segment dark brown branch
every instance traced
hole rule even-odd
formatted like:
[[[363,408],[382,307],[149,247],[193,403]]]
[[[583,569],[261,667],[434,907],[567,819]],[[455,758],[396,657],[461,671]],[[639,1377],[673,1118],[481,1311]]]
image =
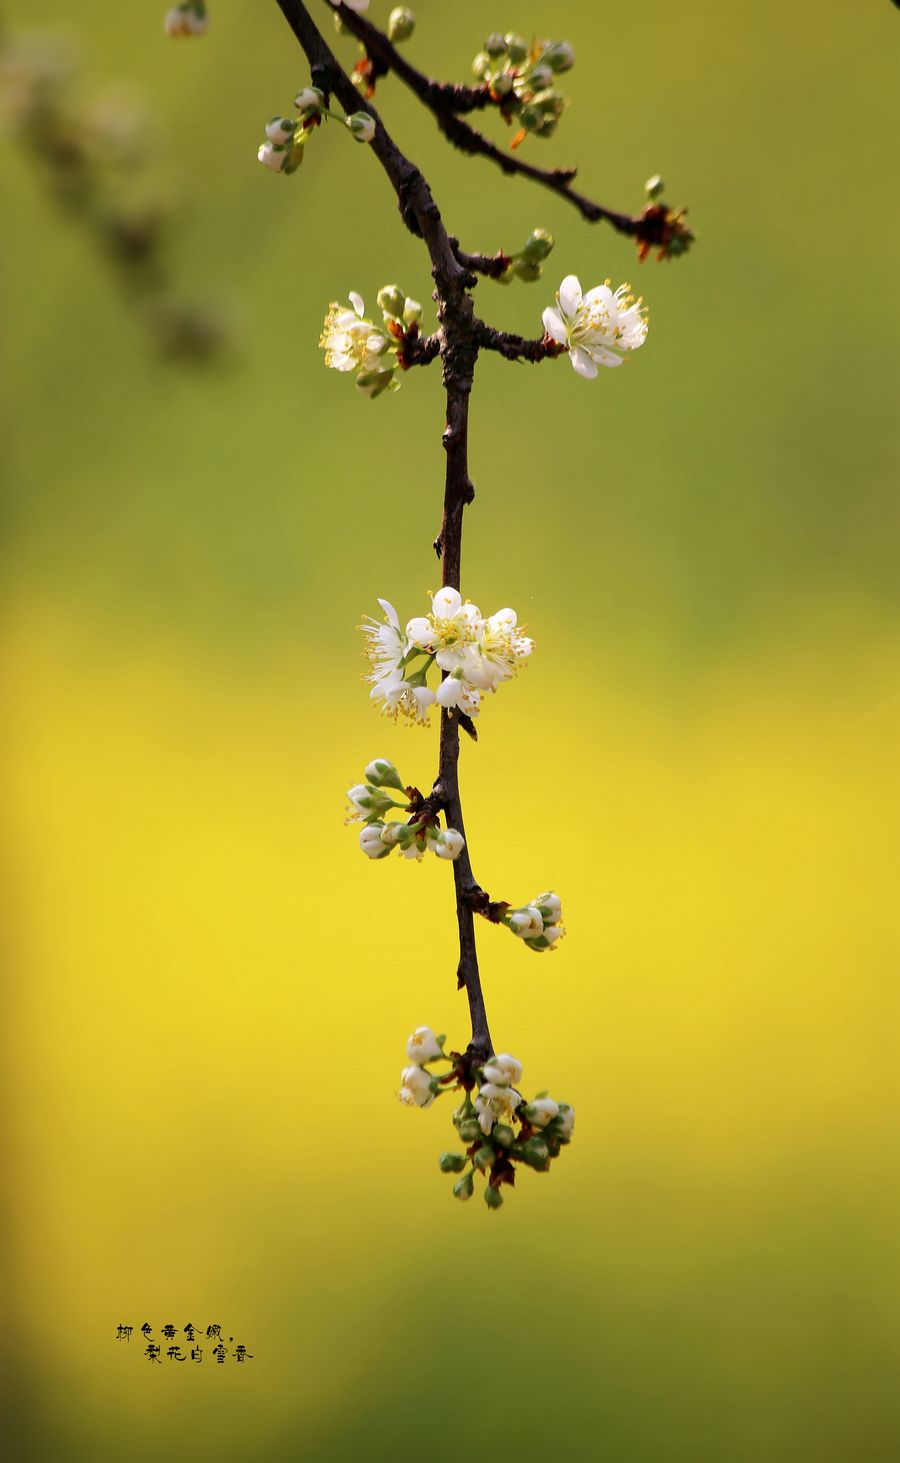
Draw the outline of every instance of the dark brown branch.
[[[458,87],[436,83],[410,64],[386,36],[361,15],[341,7],[340,14],[345,27],[361,41],[382,72],[392,71],[434,115],[440,129],[452,145],[468,155],[484,157],[496,164],[506,174],[526,177],[569,201],[590,222],[606,221],[616,230],[652,245],[660,243],[655,220],[646,220],[643,214],[635,217],[606,208],[573,189],[571,185],[576,175],[576,169],[545,169],[534,166],[512,152],[500,148],[460,117],[459,113],[489,106],[493,100],[487,88]]]
[[[535,363],[557,357],[565,352],[566,348],[546,334],[542,338],[530,339],[517,335],[498,331],[478,319],[475,323],[476,338],[480,347],[502,355],[506,360]]]
[[[438,333],[425,337],[408,335],[398,349],[398,362],[403,369],[430,364],[440,353],[441,340]]]
[[[499,249],[494,255],[487,255],[479,253],[467,253],[458,246],[458,241],[451,239],[457,257],[460,262],[470,273],[479,274],[496,279],[502,277],[507,271],[512,261],[511,257]]]
[[[457,257],[430,190],[421,172],[397,147],[371,103],[366,105],[377,126],[371,146],[395,190],[405,226],[425,241],[431,260],[440,325],[439,339],[447,406],[443,440],[446,451],[444,510],[440,539],[442,554],[442,585],[460,586],[463,511],[475,496],[468,472],[468,404],[478,350],[475,334],[473,304],[467,290],[471,275]],[[472,1030],[469,1058],[483,1060],[493,1052],[480,978],[474,932],[474,915],[466,897],[475,884],[467,842],[460,856],[453,864],[459,937],[458,985],[467,991]],[[361,109],[359,94],[318,30],[302,0],[276,0],[309,61],[312,81],[328,95],[334,94],[347,114]],[[447,825],[465,835],[458,777],[460,721],[456,715],[442,709],[438,779]],[[341,16],[349,24],[356,14],[341,9]]]

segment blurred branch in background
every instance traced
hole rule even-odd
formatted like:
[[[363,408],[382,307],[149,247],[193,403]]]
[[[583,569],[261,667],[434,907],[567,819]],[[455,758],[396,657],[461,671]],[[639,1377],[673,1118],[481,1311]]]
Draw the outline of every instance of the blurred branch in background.
[[[204,367],[234,357],[233,329],[217,307],[181,298],[168,255],[170,240],[178,222],[178,207],[151,172],[160,150],[147,112],[126,84],[109,84],[85,104],[74,95],[78,70],[75,47],[65,36],[35,31],[12,36],[0,29],[0,123],[27,156],[31,171],[61,214],[81,227],[110,269],[129,309],[138,314],[155,351],[170,361]]]

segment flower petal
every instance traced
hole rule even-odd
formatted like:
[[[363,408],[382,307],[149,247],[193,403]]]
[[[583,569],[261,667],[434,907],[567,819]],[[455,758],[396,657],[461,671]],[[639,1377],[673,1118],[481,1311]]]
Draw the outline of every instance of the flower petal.
[[[399,630],[399,618],[397,612],[391,603],[384,599],[379,598],[378,602],[384,612],[386,618],[393,627]]]
[[[558,294],[560,308],[564,316],[573,317],[582,301],[582,292],[579,279],[574,275],[569,275],[563,279]]]
[[[567,344],[567,332],[566,327],[558,310],[552,307],[548,307],[543,311],[542,318],[545,332],[551,336],[556,342],[563,345]]]
[[[348,297],[358,318],[363,318],[365,308],[364,302],[362,298],[357,292],[351,291]]]
[[[586,352],[578,347],[569,351],[571,362],[576,372],[586,379],[594,379],[598,373],[598,367]]]
[[[451,618],[459,612],[462,603],[459,591],[451,587],[447,586],[436,592],[432,599],[432,605],[434,616],[441,618]]]

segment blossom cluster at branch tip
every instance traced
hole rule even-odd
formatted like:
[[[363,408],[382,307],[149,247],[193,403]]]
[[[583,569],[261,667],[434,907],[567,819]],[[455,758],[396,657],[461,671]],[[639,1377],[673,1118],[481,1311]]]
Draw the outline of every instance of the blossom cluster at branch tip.
[[[377,757],[365,769],[366,782],[353,785],[347,791],[351,812],[346,822],[362,824],[359,839],[361,851],[372,860],[382,860],[397,848],[405,858],[421,860],[428,850],[444,860],[455,861],[465,848],[465,840],[456,829],[440,827],[440,816],[416,788],[404,785],[394,764],[387,759]],[[385,820],[391,809],[397,809],[406,815],[407,821]],[[392,798],[388,788],[403,793],[403,802]]]
[[[578,277],[569,274],[562,282],[556,296],[557,306],[544,309],[542,317],[545,333],[567,350],[572,364],[577,373],[588,379],[596,377],[599,366],[614,367],[621,365],[626,355],[642,346],[648,333],[648,315],[641,299],[635,300],[627,283],[613,291],[609,280],[583,294]]]
[[[329,116],[324,94],[320,89],[310,86],[300,90],[293,101],[298,115],[291,117],[274,115],[265,127],[266,141],[259,147],[257,155],[259,162],[272,171],[291,175],[302,163],[306,144],[316,128],[320,126],[324,117]]]
[[[365,650],[371,669],[365,679],[371,683],[370,697],[381,705],[383,712],[396,718],[399,713],[420,724],[427,725],[432,705],[472,717],[478,715],[483,694],[495,692],[501,683],[512,678],[533,650],[533,641],[518,628],[516,612],[508,607],[485,619],[476,605],[463,601],[457,589],[445,587],[433,594],[431,614],[410,619],[403,631],[394,605],[380,598],[384,622],[368,618],[362,628],[366,639]],[[427,678],[432,669],[445,674],[435,690],[428,686]]]
[[[185,37],[205,34],[209,26],[209,17],[205,0],[183,0],[183,2],[171,8],[167,13],[164,20],[165,33],[171,37]]]
[[[567,102],[554,86],[555,77],[574,66],[574,51],[567,41],[541,41],[530,44],[514,32],[493,34],[486,39],[483,50],[473,60],[473,73],[489,90],[508,124],[517,123],[519,129],[510,146],[517,147],[528,134],[548,138],[554,133]]]
[[[562,910],[560,898],[550,890],[535,897],[530,904],[520,908],[506,910],[502,922],[532,950],[541,951],[553,948],[566,931],[562,923]]]
[[[645,183],[645,191],[648,201],[640,216],[641,232],[638,237],[638,258],[641,263],[654,248],[658,249],[657,261],[678,257],[686,253],[695,241],[695,236],[686,223],[686,208],[674,209],[663,200],[665,185],[660,175],[654,175]]]
[[[349,307],[334,301],[330,303],[319,344],[325,351],[325,366],[345,373],[355,371],[357,389],[373,400],[387,390],[397,391],[401,384],[396,375],[397,369],[405,370],[408,364],[406,353],[418,337],[423,310],[419,302],[406,296],[398,285],[385,285],[378,293],[377,302],[382,312],[383,325],[377,326],[366,316],[364,301],[358,293],[350,291]]]
[[[477,1174],[486,1178],[484,1195],[487,1206],[495,1210],[503,1204],[502,1186],[515,1184],[517,1163],[543,1173],[549,1170],[552,1161],[571,1142],[575,1121],[574,1108],[541,1092],[530,1102],[521,1095],[522,1064],[510,1054],[491,1055],[481,1066],[472,1066],[465,1055],[444,1052],[446,1036],[436,1036],[430,1027],[419,1027],[408,1039],[406,1051],[409,1064],[402,1071],[399,1098],[407,1106],[429,1108],[443,1093],[463,1091],[462,1101],[451,1117],[465,1152],[446,1151],[439,1156],[440,1171],[454,1175],[453,1195],[463,1201],[472,1198]],[[430,1064],[445,1061],[449,1068],[440,1075],[429,1070]]]
[[[533,229],[520,252],[507,257],[508,263],[505,272],[498,276],[499,283],[510,284],[515,277],[525,283],[536,282],[543,275],[543,264],[553,250],[555,241],[548,231],[542,228]]]

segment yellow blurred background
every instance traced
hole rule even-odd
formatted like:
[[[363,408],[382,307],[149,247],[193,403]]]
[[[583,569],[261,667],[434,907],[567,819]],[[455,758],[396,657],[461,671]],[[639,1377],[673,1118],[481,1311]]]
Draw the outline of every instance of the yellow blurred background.
[[[40,1460],[185,1459],[600,1458],[616,1463],[891,1463],[900,1455],[897,1132],[898,605],[895,10],[881,3],[719,4],[420,4],[410,55],[433,72],[460,80],[489,28],[567,35],[579,55],[557,139],[525,144],[534,161],[579,162],[585,192],[636,211],[645,177],[662,170],[671,202],[689,202],[697,249],[671,266],[637,265],[631,245],[548,195],[451,153],[397,85],[382,82],[377,99],[398,140],[427,171],[448,224],[468,248],[516,247],[540,224],[558,240],[540,284],[478,287],[477,308],[497,325],[534,335],[561,275],[632,280],[651,306],[650,341],[628,369],[585,384],[562,361],[534,368],[481,360],[473,399],[472,464],[478,495],[466,522],[464,590],[487,612],[511,603],[538,641],[528,672],[484,708],[479,745],[463,746],[462,781],[475,873],[494,895],[522,902],[547,886],[561,892],[569,935],[554,955],[533,957],[501,930],[478,926],[494,1038],[524,1061],[526,1091],[547,1087],[578,1109],[576,1139],[547,1177],[524,1172],[500,1214],[454,1202],[435,1156],[452,1143],[447,1111],[407,1112],[394,1098],[408,1030],[424,1022],[466,1043],[465,998],[456,993],[451,874],[439,861],[367,863],[344,823],[344,791],[376,754],[424,787],[434,774],[437,735],[380,721],[361,687],[359,620],[386,594],[408,618],[439,580],[430,544],[440,518],[442,401],[436,367],[372,404],[323,366],[316,340],[328,301],[393,281],[428,302],[424,253],[404,232],[374,158],[333,128],[314,140],[296,177],[273,178],[253,161],[264,124],[309,77],[275,5],[216,3],[204,41],[167,42],[161,6],[45,0],[39,23],[76,36],[85,89],[126,79],[143,95],[181,222],[172,249],[184,290],[228,305],[241,345],[231,365],[192,372],[156,360],[92,241],[51,204],[21,147],[0,145],[4,636],[7,1379],[13,1381],[13,1457]],[[138,1327],[219,1323],[254,1355],[246,1365],[147,1365]],[[33,6],[6,5],[11,34],[36,24]]]

